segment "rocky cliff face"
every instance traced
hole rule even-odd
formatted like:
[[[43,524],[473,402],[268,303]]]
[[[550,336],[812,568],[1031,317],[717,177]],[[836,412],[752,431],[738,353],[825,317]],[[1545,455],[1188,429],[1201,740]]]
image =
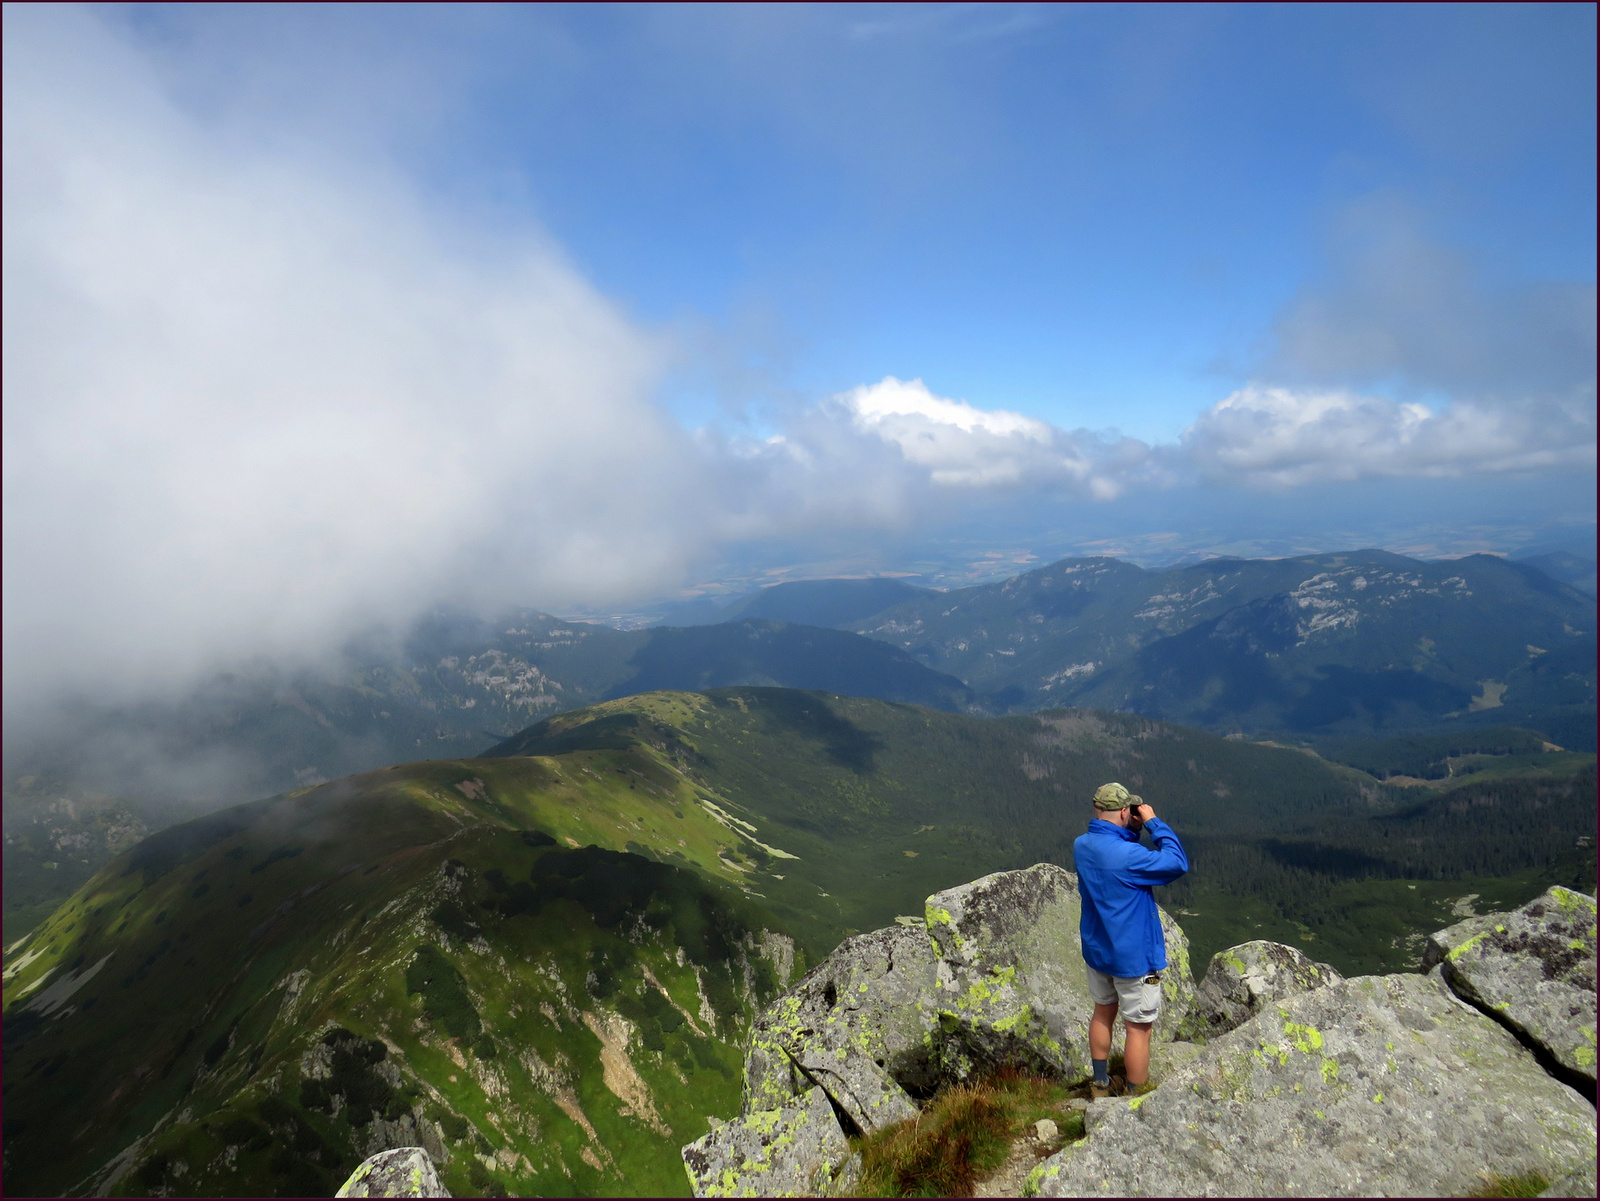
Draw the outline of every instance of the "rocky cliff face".
[[[1153,1075],[1158,1087],[1144,1096],[1095,1102],[1086,1114],[1086,1137],[1040,1163],[1024,1191],[1038,1196],[1299,1196],[1466,1195],[1516,1182],[1563,1196],[1595,1196],[1595,899],[1558,887],[1514,914],[1492,915],[1434,935],[1433,972],[1349,979],[1281,944],[1253,942],[1217,954],[1198,990],[1190,976],[1186,939],[1165,914],[1169,957]],[[748,1046],[743,1113],[682,1150],[696,1196],[846,1195],[860,1168],[848,1139],[909,1117],[942,1086],[1012,1064],[1075,1081],[1088,1075],[1087,1020],[1091,1010],[1078,937],[1077,878],[1051,864],[987,877],[929,898],[922,926],[898,926],[850,939],[761,1015]]]

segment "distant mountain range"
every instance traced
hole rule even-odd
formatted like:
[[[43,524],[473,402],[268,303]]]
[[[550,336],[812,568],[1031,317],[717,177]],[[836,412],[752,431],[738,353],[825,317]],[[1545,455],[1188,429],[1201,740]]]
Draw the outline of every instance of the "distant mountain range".
[[[887,578],[827,579],[784,582],[733,598],[702,598],[692,601],[675,603],[655,625],[670,626],[708,625],[750,617],[842,629],[893,606],[927,594],[932,590],[921,588],[899,579]]]
[[[1566,551],[1554,551],[1517,557],[1515,561],[1534,567],[1560,582],[1566,583],[1592,598],[1597,595],[1597,564],[1595,559],[1582,557]]]
[[[7,787],[26,775],[65,787],[72,766],[100,756],[104,776],[87,785],[103,792],[167,794],[182,783],[179,767],[192,765],[192,776],[218,761],[232,782],[233,800],[266,794],[396,762],[476,753],[540,717],[606,699],[659,689],[701,689],[745,684],[809,688],[955,710],[974,706],[972,690],[888,644],[846,631],[751,618],[712,626],[626,630],[566,621],[527,609],[507,611],[491,622],[461,613],[436,612],[419,619],[402,638],[374,635],[353,641],[323,669],[284,672],[270,665],[217,677],[181,701],[84,714],[81,721],[27,747],[8,747]]]
[[[489,620],[444,611],[424,617],[402,636],[361,637],[319,670],[285,672],[270,665],[213,679],[182,701],[95,712],[30,746],[7,746],[7,779],[59,776],[86,759],[106,764],[99,790],[138,793],[143,762],[153,762],[152,790],[171,793],[175,765],[220,762],[240,799],[413,758],[473,753],[543,715],[653,689],[699,689],[747,684],[806,688],[981,713],[1028,711],[1067,703],[1128,710],[1215,729],[1341,735],[1477,722],[1530,726],[1559,744],[1593,749],[1595,610],[1593,601],[1534,567],[1489,556],[1428,563],[1378,551],[1277,560],[1219,560],[1155,573],[1112,558],[1066,560],[1003,582],[941,593],[890,580],[805,581],[765,588],[730,607],[736,619],[712,625],[626,630],[566,621],[523,608]]]
[[[1485,555],[1430,563],[1377,551],[1277,560],[1217,560],[1157,573],[1109,558],[1067,560],[998,584],[921,596],[854,624],[858,631],[901,647],[928,666],[961,678],[996,710],[1029,710],[1062,703],[1132,711],[1206,727],[1306,734],[1423,728],[1454,720],[1512,722],[1544,730],[1557,742],[1594,748],[1595,612],[1594,601],[1530,565]]]

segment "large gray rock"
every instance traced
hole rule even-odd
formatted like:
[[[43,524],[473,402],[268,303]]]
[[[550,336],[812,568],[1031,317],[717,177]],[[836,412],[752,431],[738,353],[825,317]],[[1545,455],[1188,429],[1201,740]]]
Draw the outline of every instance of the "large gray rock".
[[[790,1106],[796,1098],[820,1084],[865,1132],[915,1114],[915,1107],[901,1086],[930,1094],[939,1083],[930,1062],[934,973],[932,950],[925,930],[897,926],[849,938],[763,1013],[753,1026],[745,1064],[744,1109],[747,1113]]]
[[[1424,963],[1440,965],[1442,977],[1456,994],[1492,1015],[1545,1051],[1562,1069],[1586,1081],[1592,1097],[1596,1079],[1596,899],[1557,885],[1516,912],[1479,916],[1431,935]]]
[[[1587,1167],[1569,1173],[1553,1181],[1539,1196],[1549,1198],[1593,1198],[1597,1196],[1597,1166],[1592,1161]]]
[[[1547,1075],[1511,1033],[1455,997],[1437,981],[1417,974],[1350,979],[1276,1002],[1236,1030],[1215,1040],[1151,1094],[1113,1104],[1100,1103],[1090,1137],[1043,1162],[1029,1179],[1029,1192],[1044,1196],[1460,1196],[1479,1191],[1490,1174],[1513,1178],[1536,1172],[1552,1181],[1592,1168],[1595,1156],[1596,1112],[1579,1094]]]
[[[443,1186],[432,1158],[423,1147],[403,1147],[383,1151],[371,1156],[359,1165],[335,1195],[339,1198],[384,1197],[389,1198],[448,1198],[452,1195]]]
[[[681,1150],[695,1197],[822,1196],[841,1189],[856,1162],[826,1094],[819,1088],[811,1088],[792,1105],[778,1109],[748,1113],[721,1126]]]
[[[925,922],[937,957],[938,1060],[945,1078],[962,1080],[974,1072],[1014,1064],[1079,1080],[1091,1072],[1087,1030],[1092,1009],[1079,935],[1081,907],[1076,875],[1043,862],[1026,869],[994,874],[927,898]],[[1194,997],[1187,938],[1163,910],[1160,915],[1166,939],[1169,966],[1163,976],[1164,1012],[1156,1027],[1156,1039],[1171,1039]]]
[[[1177,1030],[1177,1037],[1203,1041],[1224,1035],[1246,1022],[1272,1002],[1343,980],[1344,976],[1329,965],[1313,961],[1295,948],[1271,941],[1255,940],[1214,954],[1188,1014]]]

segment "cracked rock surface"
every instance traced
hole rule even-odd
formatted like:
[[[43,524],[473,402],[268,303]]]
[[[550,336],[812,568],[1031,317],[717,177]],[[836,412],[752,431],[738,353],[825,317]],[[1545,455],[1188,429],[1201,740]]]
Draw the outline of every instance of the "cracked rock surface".
[[[1492,1015],[1542,1049],[1562,1068],[1587,1080],[1592,1095],[1596,1079],[1596,899],[1558,885],[1516,911],[1478,916],[1431,935],[1424,963],[1439,965],[1445,982],[1459,996]]]
[[[824,1196],[836,1190],[847,1191],[856,1161],[824,1091],[813,1087],[791,1105],[778,1110],[751,1112],[730,1121],[683,1148],[682,1155],[696,1197]]]
[[[930,1062],[934,957],[924,929],[895,926],[848,939],[756,1019],[745,1063],[744,1107],[747,1112],[780,1107],[819,1083],[849,1110],[857,1098],[855,1118],[866,1130],[883,1123],[878,1114],[914,1112],[901,1086],[930,1094],[938,1083],[937,1067]]]
[[[1257,1016],[1211,1044],[1144,1098],[1097,1104],[1089,1138],[1048,1159],[1030,1178],[1029,1187],[1038,1196],[1461,1196],[1483,1189],[1490,1175],[1513,1177],[1535,1172],[1550,1180],[1595,1169],[1596,1111],[1577,1092],[1547,1075],[1512,1033],[1455,997],[1434,978],[1403,974],[1348,979],[1268,1005]]]
[[[937,958],[938,1059],[947,1078],[958,1079],[1005,1064],[1015,1064],[1075,1079],[1089,1075],[1088,1023],[1092,1008],[1079,932],[1081,904],[1076,875],[1044,862],[1022,870],[998,873],[928,897],[924,921]],[[1168,968],[1163,974],[1163,1013],[1154,1037],[1170,1040],[1196,992],[1190,971],[1187,938],[1165,911],[1159,911],[1167,946]]]

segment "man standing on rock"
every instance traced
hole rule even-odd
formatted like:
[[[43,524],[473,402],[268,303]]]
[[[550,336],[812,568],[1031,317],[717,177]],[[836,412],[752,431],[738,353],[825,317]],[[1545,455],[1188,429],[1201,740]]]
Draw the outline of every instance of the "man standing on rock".
[[[1090,1045],[1093,1068],[1092,1096],[1102,1099],[1115,1091],[1108,1070],[1114,1020],[1120,1011],[1125,1025],[1124,1061],[1127,1087],[1136,1088],[1148,1082],[1151,1034],[1162,1004],[1161,975],[1167,964],[1165,940],[1152,887],[1171,883],[1189,870],[1186,855],[1174,831],[1154,815],[1154,809],[1117,782],[1100,786],[1093,797],[1094,815],[1085,834],[1074,840],[1074,857],[1082,903],[1080,933],[1090,995],[1095,1004],[1090,1026]],[[1153,850],[1141,845],[1140,832],[1147,829],[1156,845]]]

